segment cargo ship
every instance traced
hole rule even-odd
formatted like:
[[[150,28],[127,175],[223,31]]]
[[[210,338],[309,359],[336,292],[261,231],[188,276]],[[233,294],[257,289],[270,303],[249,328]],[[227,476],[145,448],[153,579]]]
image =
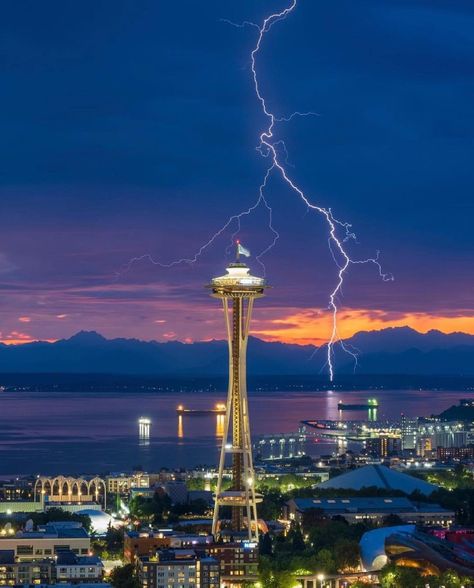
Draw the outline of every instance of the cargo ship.
[[[179,416],[193,416],[216,415],[226,415],[226,405],[223,403],[217,403],[214,408],[208,409],[192,409],[186,408],[182,405],[178,405],[176,411]]]
[[[338,411],[359,411],[366,410],[377,409],[379,405],[377,400],[372,398],[367,400],[367,403],[353,404],[345,403],[341,401],[338,402]]]

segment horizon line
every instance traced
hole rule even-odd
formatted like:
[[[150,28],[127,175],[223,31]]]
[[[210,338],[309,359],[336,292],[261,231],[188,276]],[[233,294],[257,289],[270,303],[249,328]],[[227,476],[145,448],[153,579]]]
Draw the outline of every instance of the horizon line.
[[[199,343],[205,343],[226,341],[225,338],[208,338],[192,340],[188,338],[183,339],[177,338],[172,338],[162,341],[155,339],[141,339],[134,336],[126,336],[108,337],[95,330],[81,329],[72,333],[69,337],[65,337],[53,339],[44,338],[38,338],[0,339],[0,344],[10,347],[22,346],[35,343],[47,343],[52,344],[62,341],[68,341],[81,334],[93,334],[98,336],[107,341],[122,340],[161,344],[172,343],[179,343],[185,345],[191,345]],[[414,328],[409,325],[391,325],[386,327],[371,329],[363,329],[356,332],[349,337],[339,339],[342,341],[346,341],[362,333],[379,333],[385,331],[409,330],[420,335],[426,335],[429,333],[439,333],[446,336],[455,335],[463,335],[474,338],[474,335],[468,332],[458,330],[450,331],[444,331],[440,329],[429,329],[425,331],[419,330]],[[312,346],[317,348],[324,347],[328,342],[324,339],[313,338],[311,342],[297,342],[290,340],[277,339],[270,336],[265,337],[250,334],[250,337],[266,343],[277,343],[302,347],[307,346]],[[319,345],[315,342],[320,341]]]

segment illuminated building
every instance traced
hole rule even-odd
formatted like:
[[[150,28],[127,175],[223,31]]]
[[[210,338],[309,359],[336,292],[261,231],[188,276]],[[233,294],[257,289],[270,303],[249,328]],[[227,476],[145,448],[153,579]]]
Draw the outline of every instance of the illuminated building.
[[[143,588],[221,588],[219,562],[209,557],[199,557],[194,550],[181,550],[166,550],[158,551],[154,557],[143,557],[139,559],[138,566],[139,584]]]
[[[14,550],[0,550],[0,586],[29,586],[40,585],[45,586],[70,584],[92,584],[97,585],[102,579],[104,566],[100,558],[95,556],[78,556],[69,550],[59,550],[54,558],[50,556],[42,559],[38,558],[33,561],[19,561],[15,556]]]
[[[76,555],[84,556],[90,554],[91,544],[90,538],[85,529],[81,527],[74,528],[72,527],[64,528],[59,525],[49,524],[46,525],[43,531],[22,531],[17,533],[13,536],[0,536],[0,550],[10,550],[14,552],[16,560],[20,562],[27,561],[32,561],[44,558],[51,558],[57,555],[61,551],[70,550]]]
[[[58,508],[61,504],[76,503],[80,504],[83,503],[100,502],[105,509],[107,498],[107,490],[106,483],[102,478],[96,477],[89,479],[60,476],[54,477],[39,476],[36,480],[34,488],[34,499],[45,499],[50,503],[57,503]]]
[[[89,582],[93,583],[98,582],[102,579],[104,571],[104,566],[100,558],[96,556],[79,556],[71,551],[58,551],[55,564],[56,572],[56,580],[58,584],[69,582],[73,583],[82,582]]]
[[[474,445],[463,447],[437,447],[437,456],[438,460],[442,461],[459,460],[470,460],[474,459]]]
[[[459,574],[471,578],[474,574],[474,568],[472,554],[472,549],[469,544],[465,545],[439,539],[430,534],[415,530],[411,533],[401,531],[399,527],[395,532],[385,538],[384,546],[385,552],[390,562],[403,566],[418,569],[426,574],[439,575],[448,570],[454,570]]]
[[[246,526],[249,541],[258,541],[257,503],[262,499],[255,491],[255,477],[253,468],[246,381],[246,355],[249,329],[254,300],[263,296],[266,283],[264,279],[252,276],[247,265],[239,261],[240,244],[238,245],[237,260],[228,266],[226,275],[212,279],[210,287],[213,296],[222,300],[229,348],[229,382],[227,403],[216,493],[212,532],[216,537],[224,525],[219,518],[221,507],[231,507],[231,530],[235,536],[244,533]],[[228,490],[221,490],[226,457],[229,453],[232,460],[232,484]]]
[[[207,549],[207,553],[220,562],[221,585],[223,588],[238,585],[248,585],[247,582],[254,582],[258,573],[258,548],[256,544],[252,542],[244,542],[240,543],[215,543]]]
[[[20,585],[22,586],[44,584],[45,585],[52,584],[54,576],[54,560],[49,558],[35,561],[23,562],[16,561],[14,550],[2,550],[0,552],[0,585],[5,586]]]
[[[402,414],[401,419],[401,438],[402,450],[407,451],[412,451],[416,449],[416,443],[418,422],[417,419],[409,418]]]
[[[416,455],[422,457],[430,457],[433,449],[432,444],[432,437],[418,436],[416,442]]]
[[[335,516],[344,518],[348,524],[367,522],[378,525],[383,523],[385,518],[390,515],[397,515],[404,523],[411,524],[438,525],[449,527],[454,520],[454,511],[446,509],[437,504],[429,503],[416,503],[404,497],[352,497],[336,498],[294,498],[287,502],[284,509],[287,521],[295,521],[304,526],[305,518],[305,513],[310,513],[316,509],[321,512],[321,517],[329,520]]]
[[[400,447],[400,438],[395,436],[383,435],[366,440],[366,445],[367,453],[374,456],[384,458],[393,455],[398,454]]]
[[[416,453],[416,455],[423,457],[435,453],[438,447],[446,448],[467,446],[474,442],[474,433],[468,425],[460,421],[442,421],[433,419],[429,420],[419,420],[407,419],[402,416],[401,427],[402,450]]]
[[[12,501],[14,502],[24,500],[33,500],[33,495],[34,483],[30,479],[20,478],[16,478],[15,480],[5,481],[0,484],[0,501]]]
[[[119,474],[113,474],[106,477],[107,490],[109,493],[120,494],[128,494],[132,488],[148,488],[150,485],[150,477],[147,473],[141,472],[137,472],[131,475],[127,475],[123,473]]]
[[[157,550],[170,547],[170,537],[162,532],[155,532],[150,530],[141,532],[133,531],[126,531],[124,535],[124,558],[127,562],[134,563],[138,557],[147,556],[151,556],[155,554]]]

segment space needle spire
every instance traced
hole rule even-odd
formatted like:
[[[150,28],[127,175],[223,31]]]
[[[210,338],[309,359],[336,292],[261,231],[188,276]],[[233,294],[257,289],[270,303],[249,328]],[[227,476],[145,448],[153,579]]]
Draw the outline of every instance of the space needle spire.
[[[266,281],[262,278],[251,275],[248,266],[240,261],[241,256],[250,257],[250,252],[237,241],[236,246],[236,261],[228,265],[225,276],[213,278],[209,286],[212,296],[222,300],[226,327],[229,355],[229,381],[224,430],[219,464],[212,532],[217,537],[227,524],[234,536],[247,536],[249,541],[258,541],[257,504],[263,499],[255,491],[255,476],[253,466],[246,379],[246,355],[249,329],[254,300],[264,295]],[[232,483],[229,489],[223,490],[223,476],[227,455],[231,456],[232,476]],[[231,507],[231,519],[229,523],[220,518],[221,507]]]

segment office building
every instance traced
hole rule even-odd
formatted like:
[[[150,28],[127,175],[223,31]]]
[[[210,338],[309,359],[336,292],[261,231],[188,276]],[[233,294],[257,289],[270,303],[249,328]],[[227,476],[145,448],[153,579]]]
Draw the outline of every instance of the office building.
[[[138,571],[140,586],[144,588],[220,588],[220,579],[219,564],[214,558],[206,557],[199,557],[194,550],[161,550],[153,557],[141,557],[138,561]]]
[[[130,475],[123,473],[117,473],[105,477],[108,492],[116,494],[128,494],[131,488],[148,488],[150,485],[150,475],[144,472],[136,472]]]
[[[454,460],[458,461],[465,460],[474,460],[474,445],[470,445],[465,447],[437,447],[437,459],[440,461],[449,461]]]
[[[157,531],[126,531],[124,535],[124,559],[128,562],[133,563],[140,557],[148,556],[151,557],[159,550],[170,547],[170,535]]]
[[[219,566],[221,579],[221,586],[226,587],[247,582],[255,582],[258,572],[258,545],[254,542],[240,542],[238,543],[216,543],[210,546],[207,550],[208,554],[219,562]]]
[[[21,531],[13,535],[0,536],[0,551],[8,550],[13,551],[16,561],[31,561],[53,557],[62,551],[71,551],[77,555],[88,555],[91,549],[90,538],[85,529],[81,527],[77,528],[62,528],[58,526],[48,525],[43,530],[35,531]]]
[[[399,454],[401,447],[401,442],[400,437],[387,435],[382,435],[366,440],[366,450],[368,454],[375,457],[384,458]]]
[[[58,551],[56,558],[56,562],[55,566],[56,572],[56,580],[58,583],[83,581],[90,582],[99,582],[102,580],[104,567],[100,558],[95,556],[79,556],[71,551]]]
[[[0,586],[50,584],[54,582],[54,559],[40,559],[36,561],[17,561],[14,549],[0,549]]]

